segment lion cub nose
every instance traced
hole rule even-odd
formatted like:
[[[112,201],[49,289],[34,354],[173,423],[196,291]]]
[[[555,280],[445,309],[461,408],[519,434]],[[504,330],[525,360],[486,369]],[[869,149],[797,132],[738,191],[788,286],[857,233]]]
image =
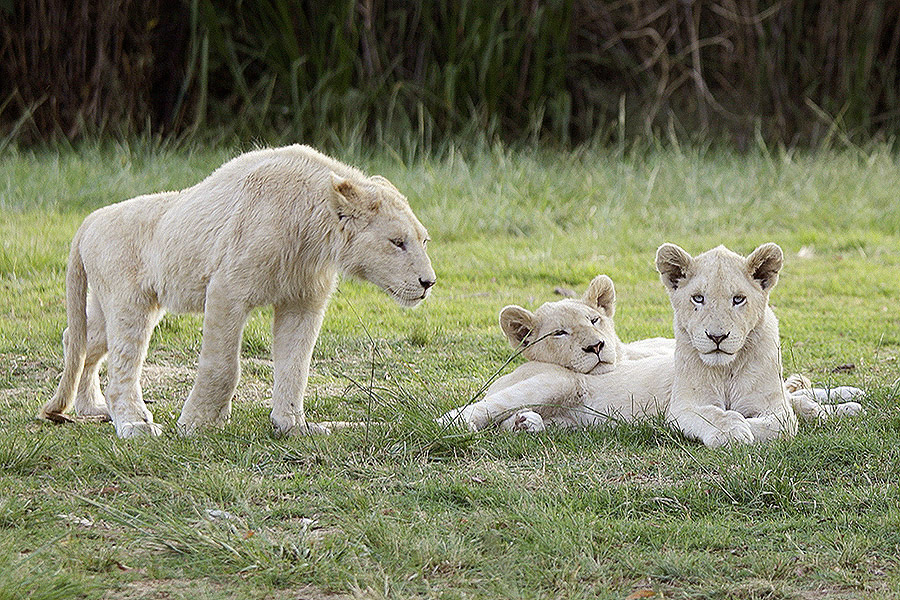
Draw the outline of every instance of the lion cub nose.
[[[722,341],[723,341],[729,337],[729,333],[715,335],[708,332],[706,332],[707,337],[711,340],[718,346],[720,345]]]
[[[435,284],[435,280],[424,280],[421,278],[419,278],[419,282],[421,286],[422,286],[424,290],[427,290]]]
[[[601,340],[595,344],[587,346],[583,348],[584,352],[591,353],[599,355],[605,345],[605,342]]]

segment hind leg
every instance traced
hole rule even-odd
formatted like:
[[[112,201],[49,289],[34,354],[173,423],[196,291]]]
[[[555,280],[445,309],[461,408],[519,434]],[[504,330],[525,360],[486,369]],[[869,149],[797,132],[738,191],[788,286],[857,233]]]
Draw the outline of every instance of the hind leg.
[[[109,419],[109,411],[100,387],[99,374],[100,367],[107,353],[107,344],[105,318],[99,299],[96,294],[91,294],[88,299],[87,316],[87,339],[86,356],[83,371],[80,379],[74,404],[75,413],[80,417],[89,417]]]
[[[143,400],[140,385],[140,376],[151,334],[162,313],[156,306],[128,304],[105,307],[107,341],[108,345],[108,383],[106,391],[106,404],[119,437],[127,438],[145,435],[155,436],[161,434],[161,427],[153,422],[153,418]]]
[[[842,400],[861,399],[865,394],[861,389],[849,387],[840,387],[831,389],[815,388],[801,389],[789,394],[795,411],[801,419],[808,421],[823,421],[831,417],[853,416],[866,412],[860,403],[853,401],[848,401],[832,403],[836,400]]]

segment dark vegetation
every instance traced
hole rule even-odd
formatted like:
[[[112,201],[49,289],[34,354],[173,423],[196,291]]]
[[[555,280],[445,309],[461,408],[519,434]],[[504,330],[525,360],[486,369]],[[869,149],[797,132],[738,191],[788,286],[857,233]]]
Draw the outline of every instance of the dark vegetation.
[[[446,136],[559,143],[618,142],[639,136],[726,140],[741,148],[759,142],[814,146],[893,140],[900,129],[900,3],[874,0],[844,1],[673,0],[451,1],[343,0],[332,2],[301,0],[0,0],[0,140],[25,144],[110,135],[180,137],[198,133],[327,143],[352,137],[378,143],[413,137],[425,149]]]

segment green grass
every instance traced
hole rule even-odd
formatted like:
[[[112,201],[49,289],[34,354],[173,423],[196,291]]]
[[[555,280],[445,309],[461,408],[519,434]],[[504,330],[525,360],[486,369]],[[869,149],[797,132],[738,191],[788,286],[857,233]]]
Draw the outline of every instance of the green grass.
[[[491,148],[405,163],[396,154],[347,151],[338,156],[388,177],[404,191],[429,231],[438,284],[429,302],[405,312],[369,285],[345,280],[332,301],[315,355],[306,409],[314,420],[369,419],[390,423],[323,439],[276,439],[268,429],[266,401],[272,379],[270,310],[255,312],[244,335],[243,375],[229,427],[188,440],[173,435],[174,422],[191,384],[199,346],[200,317],[167,315],[153,336],[143,389],[166,433],[161,439],[117,441],[109,424],[57,426],[33,420],[38,408],[51,394],[60,370],[65,258],[68,242],[85,213],[138,193],[189,186],[227,158],[229,150],[145,148],[139,145],[34,153],[8,151],[0,163],[0,598],[329,598],[623,598],[640,589],[668,598],[900,598],[900,413],[897,400],[900,375],[900,174],[897,157],[885,151],[807,156],[762,152],[746,155],[674,148],[641,151],[515,152]],[[781,321],[786,371],[803,371],[819,384],[854,384],[869,391],[865,418],[802,427],[796,439],[758,447],[708,451],[655,423],[531,436],[441,431],[431,418],[470,399],[510,355],[496,323],[498,310],[511,302],[533,307],[552,298],[555,285],[581,290],[596,273],[608,273],[618,285],[618,330],[625,340],[670,333],[668,300],[652,266],[655,248],[666,240],[697,253],[721,242],[745,254],[764,241],[776,241],[786,250],[786,265],[771,300]]]

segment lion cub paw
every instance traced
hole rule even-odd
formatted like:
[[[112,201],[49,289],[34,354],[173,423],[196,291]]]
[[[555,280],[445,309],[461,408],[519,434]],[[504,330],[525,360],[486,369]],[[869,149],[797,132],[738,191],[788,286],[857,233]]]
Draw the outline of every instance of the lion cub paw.
[[[139,421],[141,422],[119,422],[116,426],[116,433],[119,438],[126,439],[141,437],[157,437],[161,435],[163,430],[161,425],[151,422]]]
[[[543,418],[536,412],[529,410],[522,410],[504,421],[501,425],[501,429],[519,432],[520,431],[530,433],[538,433],[544,431],[546,428]]]
[[[490,418],[486,411],[477,403],[450,410],[437,419],[437,423],[443,427],[454,425],[461,426],[472,432],[482,429],[490,423]]]
[[[324,424],[309,422],[302,419],[291,416],[283,417],[277,417],[273,414],[271,421],[276,434],[280,436],[322,436],[331,434],[331,428]]]
[[[854,402],[846,402],[838,404],[832,405],[828,407],[830,411],[830,416],[841,417],[847,417],[861,415],[865,413],[865,409],[860,403]]]
[[[735,411],[727,411],[713,433],[703,440],[705,445],[711,448],[716,448],[728,445],[739,444],[750,444],[754,442],[754,436],[751,428],[745,417]]]
[[[105,403],[80,403],[76,400],[74,407],[74,411],[78,418],[90,421],[108,421],[112,420]]]

